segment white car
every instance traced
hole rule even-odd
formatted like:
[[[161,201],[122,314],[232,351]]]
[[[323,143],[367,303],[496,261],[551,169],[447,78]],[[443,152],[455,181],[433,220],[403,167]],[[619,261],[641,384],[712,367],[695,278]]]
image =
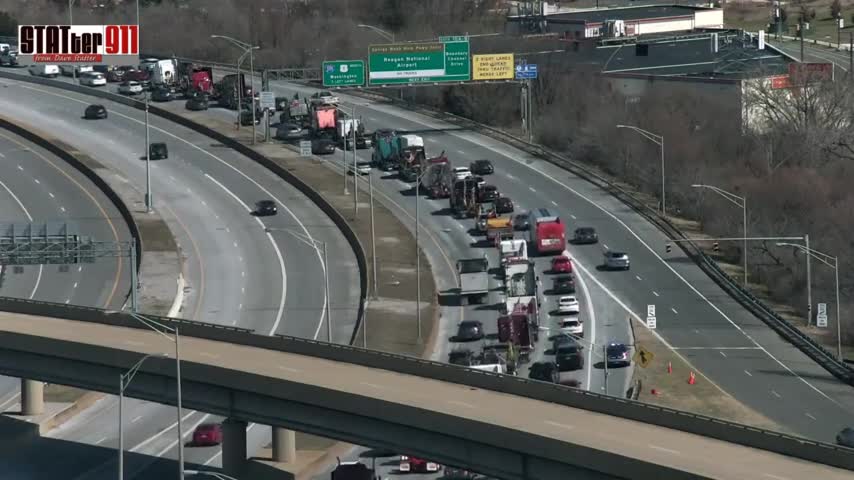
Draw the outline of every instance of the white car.
[[[560,313],[573,314],[578,314],[580,310],[579,303],[575,296],[562,296],[558,301],[558,310]]]
[[[339,98],[328,91],[322,91],[312,95],[311,101],[313,104],[332,105],[336,105],[340,102]]]
[[[360,162],[357,162],[355,170],[358,174],[363,175],[367,175],[371,173],[372,169],[372,165],[370,161],[364,161]],[[350,164],[350,170],[352,171],[353,167]]]
[[[125,81],[118,87],[118,92],[122,94],[131,95],[141,94],[143,91],[142,85],[136,81]]]
[[[86,72],[80,75],[80,84],[88,86],[104,86],[107,84],[106,77],[102,73],[96,72]]]
[[[46,77],[53,78],[59,76],[60,70],[58,65],[42,64],[32,64],[28,69],[29,75]]]
[[[457,180],[462,180],[467,179],[472,177],[472,173],[468,167],[464,167],[454,167],[453,170],[455,176]]]
[[[568,334],[577,337],[583,337],[583,323],[578,319],[565,319],[560,322],[560,328],[561,333]]]
[[[83,73],[90,72],[94,71],[93,67],[88,65],[73,65],[65,64],[60,66],[60,70],[62,75],[67,76],[73,76],[76,71],[77,76],[82,76]]]

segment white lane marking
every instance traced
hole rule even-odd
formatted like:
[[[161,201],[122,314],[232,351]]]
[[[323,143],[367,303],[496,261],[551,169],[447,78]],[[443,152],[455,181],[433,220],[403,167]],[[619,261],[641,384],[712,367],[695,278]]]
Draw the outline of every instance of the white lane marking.
[[[752,377],[752,375],[749,371],[745,370],[744,369],[744,373],[747,374],[747,375]]]
[[[108,437],[104,437],[102,438],[96,442],[95,441],[95,445],[99,445],[108,439]]]
[[[67,299],[66,299],[64,303],[67,304],[71,303],[70,302],[70,298],[69,298]]]
[[[164,435],[173,429],[177,427],[177,422],[173,422],[170,426],[159,432],[155,434],[129,450],[131,452],[136,452],[150,443],[156,439]],[[183,416],[182,420],[182,424],[187,421],[189,417],[196,413],[195,411],[190,411]]]
[[[17,165],[17,169],[21,171],[23,171],[24,170],[21,165]]]
[[[609,250],[608,246],[605,244],[603,244],[603,248],[606,250]]]
[[[659,446],[651,444],[647,445],[653,449],[669,453],[676,455],[678,455],[681,453],[679,451]]]
[[[509,179],[514,180],[517,178],[511,174],[507,173],[504,174],[509,178]]]
[[[806,413],[805,414],[805,415],[813,420],[818,420],[813,415],[808,412]]]
[[[0,412],[5,412],[6,409],[14,403],[15,403],[20,395],[20,391],[17,391],[4,402],[0,404]]]
[[[169,177],[172,181],[176,181],[175,177],[171,175],[169,175]]]
[[[466,155],[466,152],[465,152],[461,150],[456,150],[457,153],[464,156]]]
[[[573,220],[577,220],[577,217],[574,215],[570,214],[570,216]]]
[[[448,400],[447,403],[448,403],[474,409],[476,406],[469,403],[464,402],[455,400]]]
[[[583,275],[575,275],[578,281],[584,296],[587,300],[587,307],[588,315],[590,318],[590,343],[594,345],[596,344],[596,323],[595,311],[593,307],[593,302],[586,282]],[[587,380],[586,387],[589,391],[591,389],[592,373],[594,363],[593,358],[593,354],[594,348],[588,349],[587,367]],[[568,249],[565,249],[563,253],[567,257],[572,258]],[[584,269],[585,275],[589,274],[586,269]],[[577,259],[576,260],[576,264],[578,264]],[[604,389],[604,384],[602,388]]]
[[[229,227],[225,227],[226,232],[229,233],[230,233],[230,229]]]
[[[558,206],[558,203],[554,201],[551,201],[551,202],[554,206]]]
[[[787,477],[783,477],[772,474],[767,473],[763,473],[763,476],[766,477],[777,480],[791,480]]]
[[[77,270],[78,272],[82,271],[82,266],[78,266]]]
[[[241,287],[241,293],[244,294],[245,294],[245,287]]]
[[[238,243],[235,241],[234,240],[233,245],[235,248],[238,247]]]
[[[142,419],[142,417],[141,415],[136,417],[131,420],[131,423],[135,423]]]
[[[201,203],[203,206],[207,206],[207,203],[203,200],[202,199]]]
[[[40,181],[38,179],[34,179],[34,181],[36,184],[40,184]]]
[[[51,198],[55,198],[54,194],[50,192],[48,192],[48,194]]]
[[[722,356],[726,358],[727,356],[723,351],[719,351],[719,352]]]
[[[679,350],[761,350],[756,347],[673,347],[674,349]],[[699,333],[699,331],[695,330],[695,333]]]
[[[552,421],[546,421],[543,423],[553,426],[569,430],[575,429],[575,427],[574,426],[556,422]]]
[[[635,276],[638,281],[642,281],[642,278],[639,276],[637,275]]]
[[[279,366],[279,369],[287,371],[294,373],[300,373],[301,371],[300,369],[296,369],[291,367],[285,366]]]
[[[241,271],[241,276],[244,277],[245,277],[245,271]]]
[[[21,201],[7,185],[0,180],[0,186],[2,186],[7,192],[16,202],[31,223],[33,222],[33,218],[27,209]],[[42,277],[43,269],[43,265],[40,264],[38,270],[36,281],[33,289],[28,297],[31,301],[33,299],[38,289]],[[19,165],[19,170],[24,170]],[[69,304],[69,301],[64,302]]]
[[[781,395],[775,391],[773,390],[770,391],[775,397],[780,398],[781,398]]]
[[[657,297],[661,296],[655,291],[652,291],[653,294]]]
[[[671,307],[671,309],[673,312],[673,313],[678,315],[678,311],[675,308]]]
[[[369,387],[377,389],[388,389],[388,387],[372,383],[366,382],[360,382],[361,385],[369,386]]]
[[[73,287],[74,288],[76,289],[78,285],[78,282],[74,282]]]
[[[242,310],[243,305],[241,302],[238,306],[238,310]]]
[[[529,190],[534,193],[536,193],[536,189],[532,188],[534,187],[529,187]]]
[[[60,205],[60,209],[64,214],[66,211],[65,207],[61,206]]]

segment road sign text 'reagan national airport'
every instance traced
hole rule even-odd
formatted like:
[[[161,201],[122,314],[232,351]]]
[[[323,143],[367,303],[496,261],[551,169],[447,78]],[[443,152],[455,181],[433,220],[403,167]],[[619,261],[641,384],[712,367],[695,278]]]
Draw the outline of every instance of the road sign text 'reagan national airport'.
[[[514,78],[514,54],[509,53],[505,54],[498,54],[476,55],[472,55],[472,79],[476,81],[479,80],[505,80]]]
[[[384,85],[462,81],[469,81],[471,77],[470,46],[466,37],[450,37],[441,42],[378,45],[371,46],[369,50],[369,85]]]
[[[137,25],[19,25],[18,30],[18,60],[21,65],[44,64],[72,64],[77,63],[119,65],[139,64],[139,29]]]
[[[364,61],[360,60],[342,60],[338,61],[325,61],[322,66],[323,80],[324,87],[342,87],[363,86],[365,83],[365,70]]]

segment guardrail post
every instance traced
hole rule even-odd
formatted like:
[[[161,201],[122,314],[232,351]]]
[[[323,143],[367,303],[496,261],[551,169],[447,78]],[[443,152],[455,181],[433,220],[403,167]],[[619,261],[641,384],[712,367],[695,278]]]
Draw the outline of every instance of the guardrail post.
[[[222,467],[225,473],[230,476],[238,476],[242,474],[247,462],[247,451],[246,436],[247,424],[245,421],[228,418],[222,424],[223,439],[222,440]]]
[[[273,427],[272,458],[274,462],[279,462],[292,463],[296,461],[296,450],[295,431],[277,427]]]
[[[44,382],[26,379],[21,379],[21,414],[26,416],[43,414],[44,408],[44,398],[43,394],[44,386]]]

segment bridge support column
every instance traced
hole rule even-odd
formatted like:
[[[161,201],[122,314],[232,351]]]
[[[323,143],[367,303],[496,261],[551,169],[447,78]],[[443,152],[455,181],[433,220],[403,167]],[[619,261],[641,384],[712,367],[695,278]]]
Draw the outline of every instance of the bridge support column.
[[[44,398],[43,394],[44,388],[44,382],[26,379],[21,379],[21,396],[20,400],[21,406],[21,414],[29,416],[42,414],[44,410]]]
[[[238,476],[242,474],[247,463],[247,450],[246,437],[247,423],[243,421],[229,418],[224,421],[222,425],[223,434],[222,449],[222,467],[225,474],[231,476]]]
[[[294,463],[296,459],[296,452],[295,431],[277,427],[273,427],[272,460],[276,462]]]

